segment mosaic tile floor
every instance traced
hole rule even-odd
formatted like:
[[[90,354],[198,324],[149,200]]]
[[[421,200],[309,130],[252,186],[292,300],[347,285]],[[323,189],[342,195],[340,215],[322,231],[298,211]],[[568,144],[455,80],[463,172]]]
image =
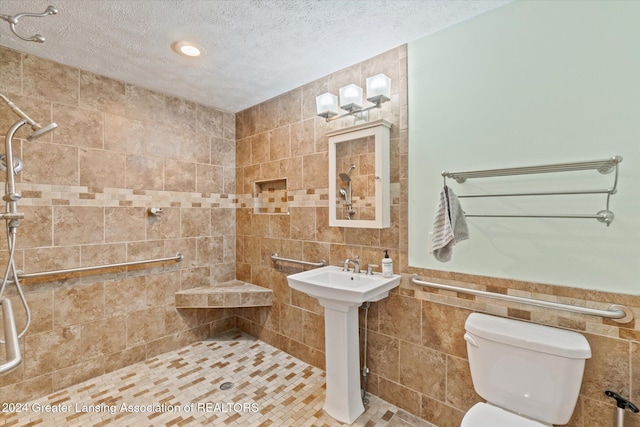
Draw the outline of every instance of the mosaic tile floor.
[[[26,404],[21,413],[0,413],[0,424],[8,426],[217,426],[343,426],[322,411],[324,399],[324,372],[297,359],[263,342],[237,331],[233,331],[84,382]],[[356,420],[353,426],[426,427],[431,425],[370,394],[365,413]],[[221,391],[221,384],[231,382],[232,388]]]

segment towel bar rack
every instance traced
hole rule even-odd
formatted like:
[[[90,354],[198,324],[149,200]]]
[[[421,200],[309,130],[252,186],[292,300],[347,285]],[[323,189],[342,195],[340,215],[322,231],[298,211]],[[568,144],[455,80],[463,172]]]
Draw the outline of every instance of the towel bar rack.
[[[560,195],[573,195],[596,194],[614,194],[617,190],[613,188],[609,188],[607,189],[583,190],[565,191],[543,192],[508,193],[498,193],[476,194],[457,195],[458,198],[471,198],[494,197],[504,197],[537,196]]]
[[[502,218],[555,218],[578,219],[596,219],[600,222],[610,224],[614,218],[613,212],[607,210],[603,210],[593,215],[585,214],[569,214],[565,215],[555,214],[469,214],[465,213],[465,217],[479,217]]]
[[[312,262],[294,259],[280,257],[277,252],[271,255],[271,259],[274,261],[278,261],[295,263],[309,266],[318,267],[322,267],[326,265],[326,264],[325,260],[321,260],[320,262]]]
[[[465,212],[465,217],[543,218],[596,219],[609,227],[615,216],[609,209],[610,196],[617,193],[618,171],[618,166],[623,160],[622,156],[617,155],[606,159],[589,161],[552,164],[508,168],[452,172],[444,171],[440,174],[443,176],[445,187],[447,178],[455,179],[459,183],[463,183],[468,179],[519,175],[588,170],[596,170],[602,174],[606,174],[615,171],[613,187],[605,189],[550,191],[518,192],[508,193],[466,194],[458,195],[457,198],[506,197],[539,196],[576,195],[599,194],[606,194],[606,208],[594,214],[483,214],[469,214]]]
[[[18,273],[18,279],[33,278],[47,276],[89,271],[102,269],[123,267],[153,263],[171,261],[181,262],[185,256],[179,251],[175,256],[171,257],[162,258],[146,260],[134,261],[94,266],[82,267],[61,270],[57,270],[33,273]]]
[[[617,165],[623,160],[621,156],[615,156],[601,160],[574,162],[531,166],[508,168],[454,172],[442,171],[442,177],[455,179],[459,183],[463,183],[469,178],[477,178],[492,177],[542,173],[563,172],[583,170],[597,170],[603,174],[609,173],[615,169],[617,169]]]
[[[410,280],[415,285],[439,289],[490,298],[511,302],[531,305],[593,316],[597,316],[610,319],[619,323],[627,323],[633,320],[633,313],[629,308],[623,305],[613,304],[606,310],[597,309],[553,302],[524,297],[503,294],[467,288],[430,282],[420,280],[417,275]]]

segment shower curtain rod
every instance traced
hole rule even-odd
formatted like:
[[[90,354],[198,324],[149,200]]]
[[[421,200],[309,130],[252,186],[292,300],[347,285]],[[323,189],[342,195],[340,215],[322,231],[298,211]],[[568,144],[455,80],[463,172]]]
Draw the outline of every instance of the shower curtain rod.
[[[185,256],[179,251],[174,257],[170,257],[146,260],[134,261],[94,266],[73,268],[69,269],[48,271],[33,273],[24,273],[18,274],[18,279],[33,278],[54,275],[60,275],[70,273],[90,271],[111,268],[123,267],[153,263],[172,261],[181,262]]]
[[[424,281],[420,280],[417,275],[410,280],[415,285],[445,290],[506,301],[537,306],[547,308],[593,316],[597,316],[610,319],[619,323],[627,323],[633,320],[633,313],[629,308],[623,305],[613,304],[606,310],[597,309],[585,307],[528,298],[473,289]]]

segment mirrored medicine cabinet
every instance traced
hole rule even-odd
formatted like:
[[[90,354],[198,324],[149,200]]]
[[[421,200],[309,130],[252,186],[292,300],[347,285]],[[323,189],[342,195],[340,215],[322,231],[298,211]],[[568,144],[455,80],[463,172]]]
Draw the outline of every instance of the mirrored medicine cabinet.
[[[390,133],[391,123],[382,119],[327,133],[329,145],[329,226],[364,228],[386,228],[390,226]]]

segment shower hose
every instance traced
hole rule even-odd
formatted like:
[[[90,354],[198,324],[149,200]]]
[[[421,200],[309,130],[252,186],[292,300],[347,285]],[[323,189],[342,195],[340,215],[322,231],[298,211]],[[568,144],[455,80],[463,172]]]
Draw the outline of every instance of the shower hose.
[[[15,252],[18,220],[12,219],[7,221],[6,227],[8,250],[9,254],[7,262],[7,265],[0,289],[0,299],[2,296],[8,283],[11,281],[15,284],[18,294],[26,313],[26,324],[22,331],[18,334],[18,338],[21,338],[25,334],[29,327],[31,322],[31,314],[24,294],[19,282],[17,270],[15,264]],[[1,345],[5,343],[5,340],[0,340]]]

